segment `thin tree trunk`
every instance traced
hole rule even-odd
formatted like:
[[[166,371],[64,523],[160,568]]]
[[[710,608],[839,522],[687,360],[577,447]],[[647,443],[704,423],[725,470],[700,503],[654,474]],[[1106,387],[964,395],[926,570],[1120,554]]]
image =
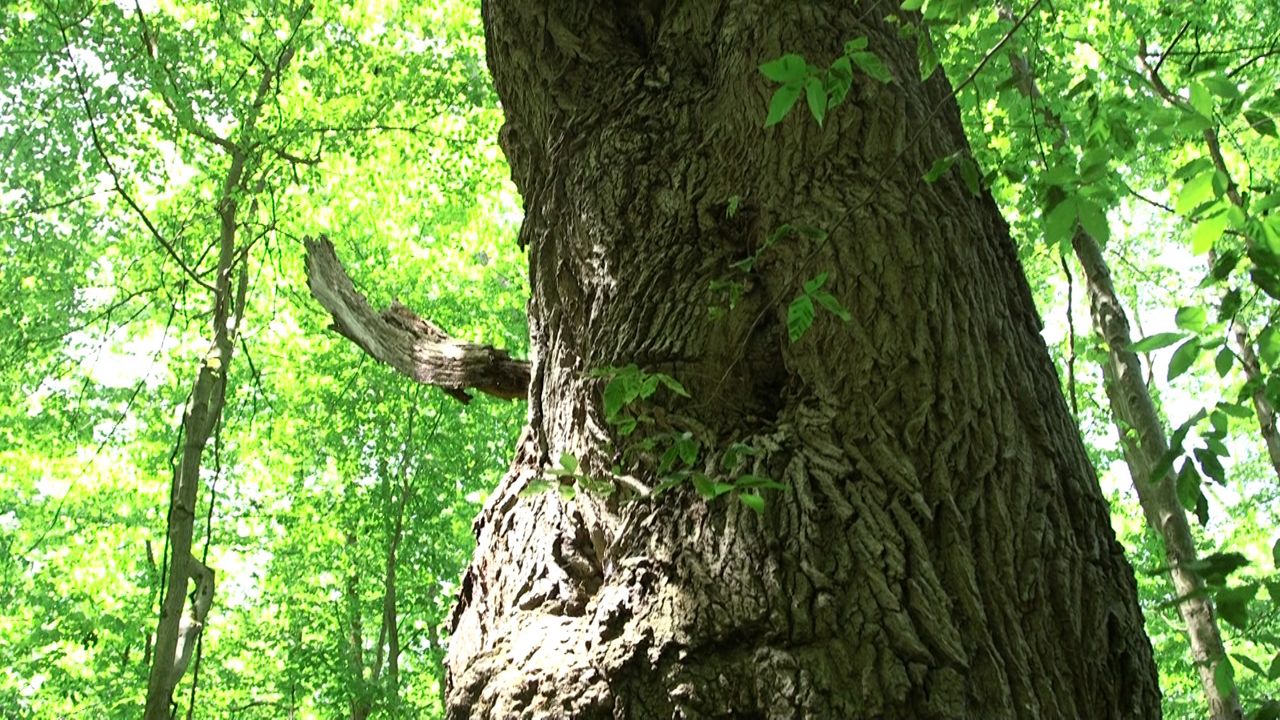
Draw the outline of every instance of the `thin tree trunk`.
[[[1176,480],[1171,471],[1155,477],[1153,470],[1168,450],[1168,442],[1148,390],[1136,354],[1128,350],[1131,340],[1127,319],[1112,286],[1110,274],[1097,243],[1081,229],[1072,241],[1088,282],[1094,326],[1108,345],[1108,360],[1103,369],[1106,388],[1124,452],[1147,523],[1162,538],[1180,614],[1185,624],[1193,659],[1209,708],[1209,717],[1218,720],[1235,720],[1243,715],[1234,685],[1224,692],[1215,681],[1219,665],[1225,661],[1225,650],[1210,598],[1205,593],[1204,582],[1192,569],[1197,553],[1186,515],[1176,495]]]
[[[508,120],[501,138],[527,209],[520,239],[530,250],[532,367],[530,422],[510,471],[475,524],[480,545],[463,584],[449,645],[450,717],[1150,718],[1159,716],[1158,690],[1130,571],[1109,528],[1108,512],[1061,395],[1008,231],[989,195],[974,198],[955,177],[928,186],[920,181],[934,159],[967,147],[946,79],[915,80],[916,57],[878,7],[859,10],[839,1],[782,4],[743,0],[693,4],[505,1],[484,3],[489,59]],[[824,66],[861,35],[897,77],[892,86],[857,77],[849,99],[819,127],[799,109],[775,130],[761,130],[770,89],[756,66],[788,51]],[[664,478],[644,451],[678,437],[697,445],[692,469],[728,484],[748,473],[783,482],[758,515],[730,493],[708,502],[684,484],[655,500],[650,490]],[[659,392],[637,407],[649,419],[634,436],[622,436],[602,412],[600,372],[632,364],[679,379],[693,399]],[[847,324],[822,309],[797,342],[788,341],[788,308],[811,277],[826,272],[825,287],[853,317]],[[576,497],[521,492],[562,454],[578,460]],[[711,280],[741,280],[741,294],[720,318],[709,313]],[[584,490],[584,475],[618,488],[609,496]],[[745,276],[732,264],[750,256],[757,260]]]
[[[168,520],[169,570],[157,627],[155,652],[148,683],[144,720],[165,720],[171,716],[172,695],[186,669],[212,599],[212,572],[192,556],[194,520],[200,487],[199,476],[204,452],[212,433],[221,420],[234,345],[245,313],[248,246],[237,246],[238,204],[248,185],[246,173],[252,153],[260,151],[254,136],[256,124],[278,77],[288,66],[295,50],[286,41],[272,65],[265,68],[235,141],[221,138],[208,131],[184,124],[184,129],[228,152],[231,159],[216,210],[219,222],[218,259],[213,289],[212,344],[199,368],[182,422],[183,443],[180,460],[174,470]],[[189,578],[197,581],[197,600],[184,615]],[[309,14],[312,6],[308,0],[290,18],[293,29]],[[238,267],[239,280],[233,293],[232,278]]]
[[[211,346],[199,368],[182,422],[183,445],[180,459],[174,471],[168,520],[169,571],[156,633],[156,649],[149,679],[144,720],[164,720],[170,717],[171,697],[182,676],[212,598],[212,573],[192,556],[195,512],[200,488],[199,476],[204,450],[222,415],[235,340],[243,318],[247,286],[247,248],[237,247],[237,199],[246,188],[245,174],[256,122],[278,74],[286,69],[294,51],[286,44],[273,67],[264,72],[236,142],[220,139],[216,142],[230,154],[231,160],[216,209],[219,222],[218,261],[214,283]],[[189,578],[207,583],[208,601],[196,604],[187,617],[184,613]],[[311,11],[309,1],[295,14],[294,26]],[[233,293],[232,277],[239,265],[239,281]]]
[[[1224,644],[1203,580],[1191,569],[1198,555],[1186,514],[1176,494],[1176,479],[1171,470],[1155,477],[1153,470],[1168,451],[1168,441],[1135,352],[1129,350],[1132,340],[1128,318],[1112,284],[1110,272],[1098,242],[1080,226],[1072,236],[1072,246],[1086,278],[1094,329],[1107,345],[1107,359],[1102,368],[1112,414],[1139,502],[1149,526],[1161,539],[1169,567],[1169,576],[1179,600],[1178,609],[1185,625],[1193,660],[1213,720],[1234,720],[1243,714],[1235,687],[1221,689],[1216,680],[1219,665],[1226,660]],[[1020,90],[1033,104],[1042,99],[1026,58],[1012,54],[1011,61]],[[1046,123],[1060,132],[1057,149],[1065,143],[1066,131],[1059,117],[1044,105],[1041,110]]]
[[[364,640],[358,569],[359,559],[357,550],[358,540],[355,533],[350,531],[345,533],[350,565],[344,594],[346,617],[347,666],[348,673],[349,713],[350,720],[366,720],[372,711],[372,699],[370,693],[370,683],[364,658]]]
[[[1254,404],[1260,432],[1266,445],[1268,456],[1276,476],[1280,480],[1280,432],[1277,428],[1275,411],[1267,397],[1265,379],[1246,326],[1238,318],[1233,333],[1236,347],[1247,382],[1252,386],[1251,398]]]

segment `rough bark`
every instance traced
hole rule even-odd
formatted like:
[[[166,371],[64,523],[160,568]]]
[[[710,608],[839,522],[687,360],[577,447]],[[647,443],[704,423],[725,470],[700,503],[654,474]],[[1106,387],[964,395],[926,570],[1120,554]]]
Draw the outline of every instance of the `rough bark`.
[[[1159,716],[1158,689],[1131,573],[1109,528],[1108,512],[1061,395],[1008,230],[989,195],[971,196],[959,180],[919,181],[933,161],[966,145],[946,78],[915,81],[915,53],[882,18],[891,7],[733,0],[696,3],[502,0],[483,4],[489,60],[508,120],[501,138],[527,211],[520,238],[530,251],[532,369],[530,421],[511,469],[475,523],[479,546],[464,581],[449,643],[450,717],[1146,718]],[[754,450],[746,470],[784,482],[759,515],[727,497],[707,502],[683,486],[652,501],[627,495],[520,493],[560,452],[576,455],[584,473],[608,482],[616,464],[649,486],[661,480],[604,419],[597,370],[632,363],[679,378],[693,397],[657,394],[645,407],[658,430],[688,431],[700,442],[699,466],[728,481],[725,450],[736,443]],[[755,68],[787,50],[824,65],[856,36],[866,36],[898,80],[884,87],[862,77],[822,129],[798,112],[776,129],[761,130],[769,89]],[[804,281],[822,271],[852,321],[821,313],[804,338],[788,343],[785,314]],[[710,281],[734,277],[731,263],[760,252],[736,306],[720,318],[708,313]],[[792,233],[766,249],[766,239],[781,225],[821,228],[828,238]]]
[[[1097,240],[1081,227],[1077,227],[1072,237],[1072,247],[1085,275],[1094,330],[1103,340],[1108,352],[1101,368],[1112,415],[1138,499],[1149,528],[1159,536],[1168,562],[1168,575],[1179,599],[1178,611],[1186,627],[1187,638],[1212,720],[1235,720],[1243,715],[1237,690],[1220,688],[1216,679],[1220,665],[1226,661],[1225,648],[1211,598],[1206,595],[1204,581],[1191,569],[1199,556],[1186,514],[1176,494],[1176,477],[1171,470],[1155,476],[1154,471],[1170,448],[1164,427],[1144,378],[1138,357],[1130,348],[1132,341],[1128,317],[1112,283],[1110,271]],[[1029,64],[1024,57],[1014,55],[1010,59],[1020,92],[1035,104],[1041,97]],[[1054,147],[1060,150],[1068,135],[1061,119],[1042,103],[1042,114],[1047,125],[1060,133]]]

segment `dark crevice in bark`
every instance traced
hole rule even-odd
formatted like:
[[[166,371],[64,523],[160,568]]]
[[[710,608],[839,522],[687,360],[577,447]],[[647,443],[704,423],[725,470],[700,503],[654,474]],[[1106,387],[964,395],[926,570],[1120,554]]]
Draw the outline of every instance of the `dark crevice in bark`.
[[[466,390],[474,390],[505,399],[526,398],[530,382],[529,363],[511,358],[504,350],[454,339],[429,321],[421,318],[408,308],[396,302],[380,312],[375,312],[362,294],[358,292],[327,237],[306,240],[308,284],[312,294],[333,317],[332,329],[354,342],[373,358],[390,366],[418,382],[437,387],[464,404],[472,400]]]

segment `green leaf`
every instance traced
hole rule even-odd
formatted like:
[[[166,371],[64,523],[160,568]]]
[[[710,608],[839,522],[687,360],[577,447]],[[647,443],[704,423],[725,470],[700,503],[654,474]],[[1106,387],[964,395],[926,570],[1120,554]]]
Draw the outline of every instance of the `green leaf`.
[[[1046,241],[1050,246],[1057,245],[1066,246],[1070,244],[1076,226],[1077,216],[1077,198],[1070,194],[1060,202],[1044,216],[1044,225]]]
[[[1280,360],[1280,333],[1272,326],[1268,326],[1259,335],[1257,341],[1258,351],[1259,355],[1266,365],[1274,369]]]
[[[1267,676],[1269,680],[1276,680],[1280,679],[1280,652],[1277,652],[1268,667]],[[1273,597],[1273,602],[1280,602],[1280,599]]]
[[[1274,299],[1280,300],[1280,275],[1273,272],[1266,268],[1260,267],[1254,267],[1250,272],[1250,277],[1253,282],[1269,296]]]
[[[1170,346],[1184,339],[1186,336],[1180,333],[1165,332],[1152,335],[1130,344],[1128,350],[1137,353],[1147,353]]]
[[[528,496],[552,489],[552,484],[546,480],[536,479],[529,482],[524,489],[520,491],[519,496]]]
[[[1186,182],[1178,195],[1175,205],[1175,212],[1185,216],[1190,215],[1197,208],[1214,197],[1213,181],[1216,171],[1210,168],[1201,172]]]
[[[812,325],[815,313],[813,301],[809,295],[801,294],[792,301],[788,309],[787,318],[787,325],[790,342],[795,343],[805,334]]]
[[[620,377],[615,377],[609,381],[605,388],[603,400],[606,418],[615,418],[621,410],[624,405],[634,398],[627,381]]]
[[[1248,606],[1256,594],[1258,587],[1255,583],[1231,588],[1224,588],[1218,591],[1215,598],[1220,616],[1227,622],[1240,629],[1247,629],[1248,623]]]
[[[1250,109],[1244,111],[1244,115],[1250,127],[1255,131],[1262,135],[1272,137],[1277,137],[1277,129],[1275,121],[1269,116],[1256,110]]]
[[[652,491],[652,497],[656,498],[670,489],[683,482],[685,479],[683,473],[663,479]]]
[[[1185,330],[1193,332],[1197,332],[1204,328],[1207,321],[1207,312],[1204,308],[1195,306],[1186,306],[1178,309],[1175,315],[1175,322],[1178,327]]]
[[[1221,73],[1216,73],[1203,77],[1202,81],[1208,90],[1222,98],[1228,100],[1232,100],[1240,97],[1240,93],[1239,88],[1236,83]]]
[[[1265,676],[1265,671],[1260,664],[1251,658],[1245,655],[1231,652],[1231,656],[1243,666],[1259,676]]]
[[[1201,465],[1201,471],[1221,486],[1226,486],[1226,469],[1222,467],[1222,462],[1217,459],[1217,455],[1209,448],[1198,448],[1194,454]]]
[[[801,55],[790,53],[760,65],[759,70],[767,79],[783,84],[799,85],[807,73],[807,63]]]
[[[887,84],[892,81],[892,76],[884,65],[880,58],[875,53],[868,51],[860,51],[850,54],[853,63],[866,74],[879,82]]]
[[[800,84],[794,85],[784,85],[775,91],[771,99],[764,127],[768,128],[782,121],[792,108],[799,97],[801,91]]]
[[[579,466],[579,462],[575,455],[564,453],[559,456],[559,466],[571,474],[576,472]]]
[[[1193,254],[1200,255],[1207,253],[1212,249],[1214,244],[1221,236],[1225,230],[1229,222],[1227,213],[1222,213],[1200,221],[1191,229],[1191,249]]]
[[[1268,699],[1258,706],[1249,716],[1248,720],[1280,720],[1280,701]],[[1270,679],[1274,680],[1276,678],[1272,677]]]
[[[1211,554],[1185,565],[1190,570],[1203,579],[1210,585],[1219,586],[1225,585],[1228,576],[1240,569],[1249,566],[1249,561],[1241,554],[1236,552],[1212,553]]]
[[[821,306],[845,322],[852,321],[852,315],[839,302],[830,292],[823,291],[813,293],[812,297]]]
[[[735,482],[735,486],[740,489],[747,488],[786,490],[786,486],[767,477],[750,474],[745,474],[738,477]]]
[[[685,433],[676,440],[674,448],[679,458],[686,467],[693,467],[697,461],[699,452],[699,445],[697,441],[693,439],[690,433]]]
[[[917,39],[917,53],[919,64],[919,76],[921,80],[926,80],[933,75],[940,63],[938,55],[927,27],[921,27]]]
[[[1231,656],[1242,665],[1246,666],[1253,673],[1265,677],[1267,673],[1263,670],[1261,665],[1258,665],[1258,661],[1253,659],[1247,655],[1241,655],[1237,652],[1232,652]]]
[[[811,113],[819,126],[823,125],[826,113],[827,93],[822,80],[815,76],[810,76],[805,83],[805,92],[807,104]]]
[[[924,0],[904,0],[900,7],[903,11],[910,12],[918,11],[924,5]]]
[[[1193,337],[1177,348],[1171,358],[1168,370],[1167,380],[1171,381],[1186,372],[1197,360],[1202,350],[1200,339]]]
[[[691,396],[681,383],[674,378],[668,375],[659,373],[656,376],[660,382],[677,395],[688,398]]]
[[[1242,296],[1239,288],[1234,288],[1224,294],[1217,310],[1217,321],[1224,322],[1233,318],[1240,307],[1242,303]]]
[[[1202,526],[1207,524],[1208,518],[1207,500],[1203,493],[1199,475],[1190,461],[1185,460],[1176,478],[1176,492],[1180,505],[1189,512],[1194,512]]]
[[[1272,545],[1272,552],[1273,568],[1280,569],[1280,538]],[[1274,602],[1280,604],[1280,596],[1272,598]]]
[[[1184,164],[1173,173],[1173,177],[1178,180],[1185,182],[1191,178],[1206,171],[1213,172],[1213,164],[1208,158],[1202,157],[1198,157]]]
[[[1213,119],[1214,104],[1213,97],[1205,86],[1199,82],[1192,82],[1190,86],[1190,104],[1197,113],[1207,119]]]
[[[765,502],[762,496],[758,494],[749,492],[744,492],[737,495],[742,504],[759,514],[763,514],[765,507]]]
[[[929,183],[934,183],[944,174],[950,169],[960,153],[956,152],[939,159],[935,160],[929,171],[925,174],[923,179]]]
[[[981,186],[977,164],[969,156],[963,156],[958,159],[956,168],[962,179],[966,187],[972,195],[977,196],[981,195]]]
[[[826,91],[828,96],[827,105],[828,110],[837,106],[846,98],[852,84],[853,74],[849,57],[843,56],[833,62],[826,75]]]
[[[1110,239],[1109,226],[1105,211],[1091,200],[1083,197],[1078,200],[1077,210],[1080,223],[1084,230],[1100,244],[1105,246]]]
[[[589,476],[583,475],[577,477],[578,483],[587,491],[598,496],[605,497],[611,497],[617,489],[615,485],[611,482],[596,479]]]
[[[620,435],[625,436],[630,435],[637,428],[638,422],[636,418],[628,417],[624,416],[615,420],[617,429]]]
[[[1223,695],[1231,695],[1235,688],[1234,677],[1234,669],[1229,657],[1224,656],[1220,660],[1214,671],[1214,684],[1216,689]]]
[[[868,47],[869,41],[865,36],[858,36],[846,42],[844,46],[844,54],[850,56],[857,51],[864,50]]]
[[[1040,180],[1046,185],[1057,186],[1069,191],[1073,189],[1078,183],[1079,178],[1077,169],[1074,159],[1058,158],[1049,169],[1040,176]]]
[[[1220,378],[1225,378],[1230,371],[1235,361],[1235,354],[1227,347],[1223,347],[1218,353],[1215,358],[1215,368]]]
[[[1230,416],[1238,419],[1249,420],[1253,418],[1253,410],[1238,403],[1220,402],[1217,407]]]
[[[804,283],[803,290],[805,294],[811,294],[823,287],[828,279],[829,274],[825,272],[817,274],[812,278]]]

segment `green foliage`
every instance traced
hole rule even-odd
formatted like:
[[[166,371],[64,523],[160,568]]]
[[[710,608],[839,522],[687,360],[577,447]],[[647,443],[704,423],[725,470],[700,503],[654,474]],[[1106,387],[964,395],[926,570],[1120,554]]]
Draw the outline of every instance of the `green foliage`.
[[[820,273],[804,283],[801,293],[789,305],[787,315],[787,325],[789,341],[794,343],[800,340],[813,324],[815,317],[815,307],[821,307],[845,322],[849,322],[853,318],[850,314],[829,291],[823,289],[828,279],[828,273]]]
[[[803,94],[811,114],[819,126],[823,125],[827,114],[844,102],[850,92],[854,78],[854,69],[881,83],[892,83],[892,76],[878,55],[868,49],[868,40],[862,36],[846,42],[843,54],[823,69],[809,63],[799,54],[789,53],[759,66],[759,71],[768,79],[780,85],[773,93],[769,102],[764,128],[781,123]]]
[[[704,499],[709,501],[731,493],[745,506],[758,513],[764,512],[765,502],[761,490],[785,490],[785,486],[766,477],[742,471],[754,450],[745,444],[734,443],[715,459],[709,444],[689,430],[678,431],[668,426],[681,420],[678,414],[664,412],[665,422],[660,423],[650,410],[650,401],[661,387],[676,397],[690,399],[690,395],[679,381],[666,374],[646,371],[633,364],[622,367],[607,367],[592,371],[592,377],[608,379],[601,398],[606,419],[622,439],[622,463],[611,468],[615,476],[634,466],[658,479],[648,497],[654,501],[673,488],[687,483]],[[561,468],[546,473],[565,482],[577,482],[596,493],[604,483],[578,472],[578,460],[571,456],[561,456]],[[651,428],[647,433],[636,433],[639,427]],[[711,465],[719,465],[713,472]],[[547,489],[540,485],[535,489]]]
[[[0,643],[14,660],[0,677],[0,702],[14,717],[138,717],[146,684],[148,635],[154,628],[175,418],[183,406],[207,324],[208,241],[219,233],[215,206],[229,163],[213,133],[233,134],[258,84],[261,57],[273,57],[283,34],[296,31],[298,53],[272,93],[254,136],[261,151],[246,169],[258,191],[239,199],[251,281],[244,341],[231,368],[229,407],[205,463],[210,468],[197,512],[197,551],[218,574],[214,606],[202,645],[198,715],[304,716],[364,699],[403,717],[439,715],[443,622],[471,542],[469,521],[507,462],[523,408],[478,400],[464,412],[363,361],[362,353],[324,329],[329,321],[306,296],[298,236],[326,230],[361,260],[351,274],[416,306],[458,335],[524,352],[524,262],[513,240],[516,203],[495,140],[500,117],[484,68],[478,9],[468,2],[415,7],[323,5],[295,28],[288,5],[144,3],[9,5],[0,12],[0,171],[0,294],[0,334],[0,587]],[[377,633],[393,507],[405,518],[398,548],[398,618],[406,634],[398,684],[354,678],[341,657],[353,619]]]

